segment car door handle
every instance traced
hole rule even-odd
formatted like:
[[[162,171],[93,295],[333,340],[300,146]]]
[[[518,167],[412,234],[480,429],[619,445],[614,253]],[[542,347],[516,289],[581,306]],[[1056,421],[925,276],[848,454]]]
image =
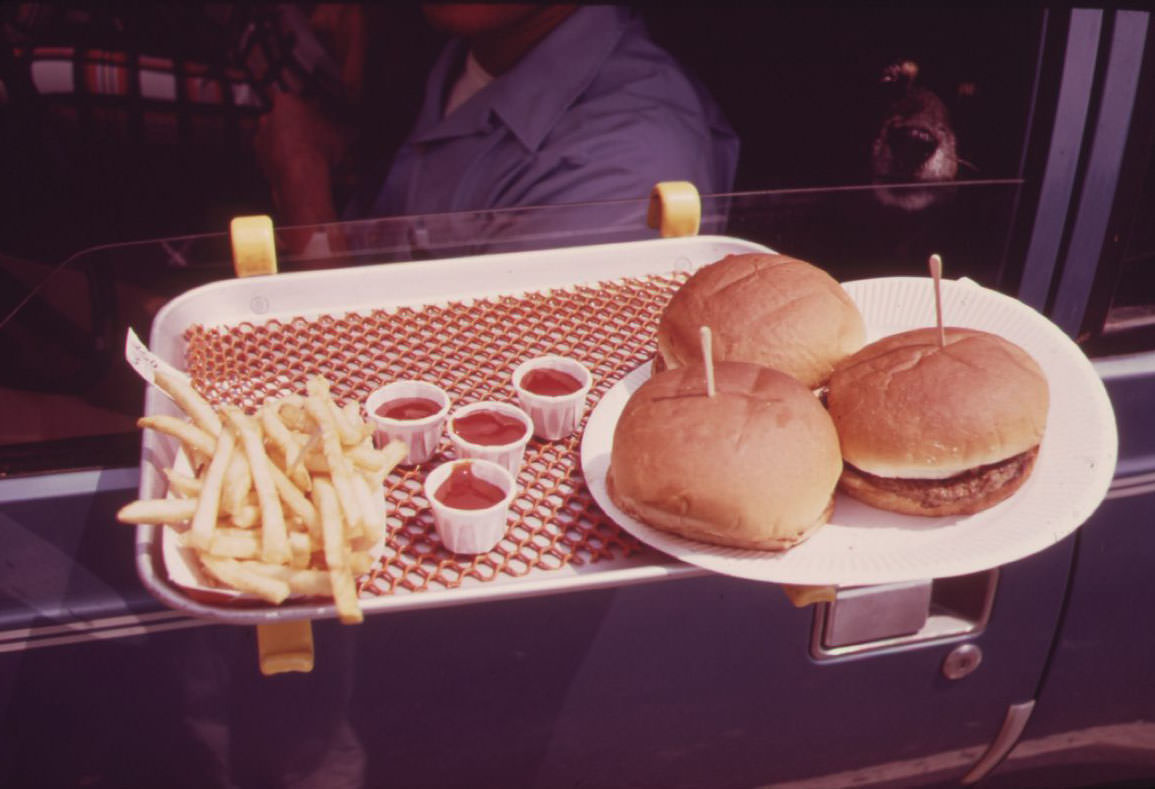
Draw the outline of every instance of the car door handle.
[[[811,654],[815,659],[825,660],[877,650],[945,640],[978,633],[984,629],[991,615],[998,577],[998,569],[950,578],[856,587],[839,588],[832,602],[819,603],[815,608],[811,640]]]

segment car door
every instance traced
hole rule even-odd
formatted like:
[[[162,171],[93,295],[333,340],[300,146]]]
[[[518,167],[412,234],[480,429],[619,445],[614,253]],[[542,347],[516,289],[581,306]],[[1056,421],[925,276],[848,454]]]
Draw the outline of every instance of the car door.
[[[1103,506],[1077,534],[1068,597],[1034,710],[1020,743],[992,778],[992,786],[1069,786],[1098,782],[1148,783],[1155,768],[1152,727],[1155,700],[1150,691],[1150,664],[1153,646],[1144,623],[1150,592],[1147,580],[1153,555],[1149,530],[1152,508],[1152,443],[1155,433],[1150,417],[1150,402],[1155,390],[1155,342],[1151,331],[1152,291],[1153,157],[1155,146],[1155,56],[1152,52],[1150,13],[1123,10],[1103,20],[1101,60],[1106,64],[1097,113],[1084,157],[1081,190],[1071,194],[1070,235],[1063,253],[1054,261],[1058,279],[1045,298],[1053,318],[1081,342],[1103,380],[1114,404],[1120,440],[1117,474]],[[1038,257],[1031,261],[1039,268],[1048,258]]]

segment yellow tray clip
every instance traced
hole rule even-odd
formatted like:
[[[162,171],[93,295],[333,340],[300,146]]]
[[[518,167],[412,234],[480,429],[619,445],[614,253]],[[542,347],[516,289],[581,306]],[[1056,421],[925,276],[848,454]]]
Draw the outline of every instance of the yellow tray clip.
[[[697,189],[691,182],[685,181],[659,182],[652,190],[647,217],[647,226],[658,229],[663,238],[694,236],[699,232],[701,217],[701,200]]]

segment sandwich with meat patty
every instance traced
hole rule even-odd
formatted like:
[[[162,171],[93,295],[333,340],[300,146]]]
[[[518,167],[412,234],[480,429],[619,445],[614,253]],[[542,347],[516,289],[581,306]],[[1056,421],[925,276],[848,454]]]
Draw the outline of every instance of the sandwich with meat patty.
[[[828,409],[839,435],[845,465],[838,486],[848,495],[876,507],[908,514],[936,516],[978,513],[1004,500],[1020,488],[1032,472],[1046,426],[1049,403],[1048,383],[1042,369],[1024,349],[997,335],[977,330],[946,327],[944,344],[940,346],[937,328],[919,329],[892,335],[870,344],[839,364],[831,376],[826,394]]]
[[[837,435],[830,417],[811,390],[786,373],[748,362],[718,361],[713,366],[716,393],[708,396],[702,363],[656,373],[631,395],[615,426],[607,486],[612,501],[628,515],[656,529],[698,541],[736,548],[779,551],[795,546],[830,519],[842,462]]]
[[[824,384],[837,362],[864,346],[866,325],[857,306],[840,284],[825,271],[807,262],[778,253],[731,254],[697,270],[675,293],[662,314],[657,331],[658,352],[653,369],[674,369],[701,359],[699,329],[709,325],[713,335],[714,360],[753,362],[785,372],[812,389]]]

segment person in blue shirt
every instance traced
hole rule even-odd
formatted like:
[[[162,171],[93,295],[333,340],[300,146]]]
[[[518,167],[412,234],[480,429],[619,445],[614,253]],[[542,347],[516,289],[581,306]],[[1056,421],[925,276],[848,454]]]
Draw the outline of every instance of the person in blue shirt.
[[[282,224],[310,224],[337,220],[647,198],[655,182],[688,179],[704,194],[731,191],[738,159],[738,139],[707,92],[665,51],[651,40],[638,14],[624,7],[569,5],[429,5],[422,7],[429,22],[453,35],[430,72],[416,124],[395,156],[383,181],[365,184],[345,207],[332,206],[330,176],[343,151],[343,136],[318,110],[296,95],[280,94],[258,133],[258,149],[270,179]]]

